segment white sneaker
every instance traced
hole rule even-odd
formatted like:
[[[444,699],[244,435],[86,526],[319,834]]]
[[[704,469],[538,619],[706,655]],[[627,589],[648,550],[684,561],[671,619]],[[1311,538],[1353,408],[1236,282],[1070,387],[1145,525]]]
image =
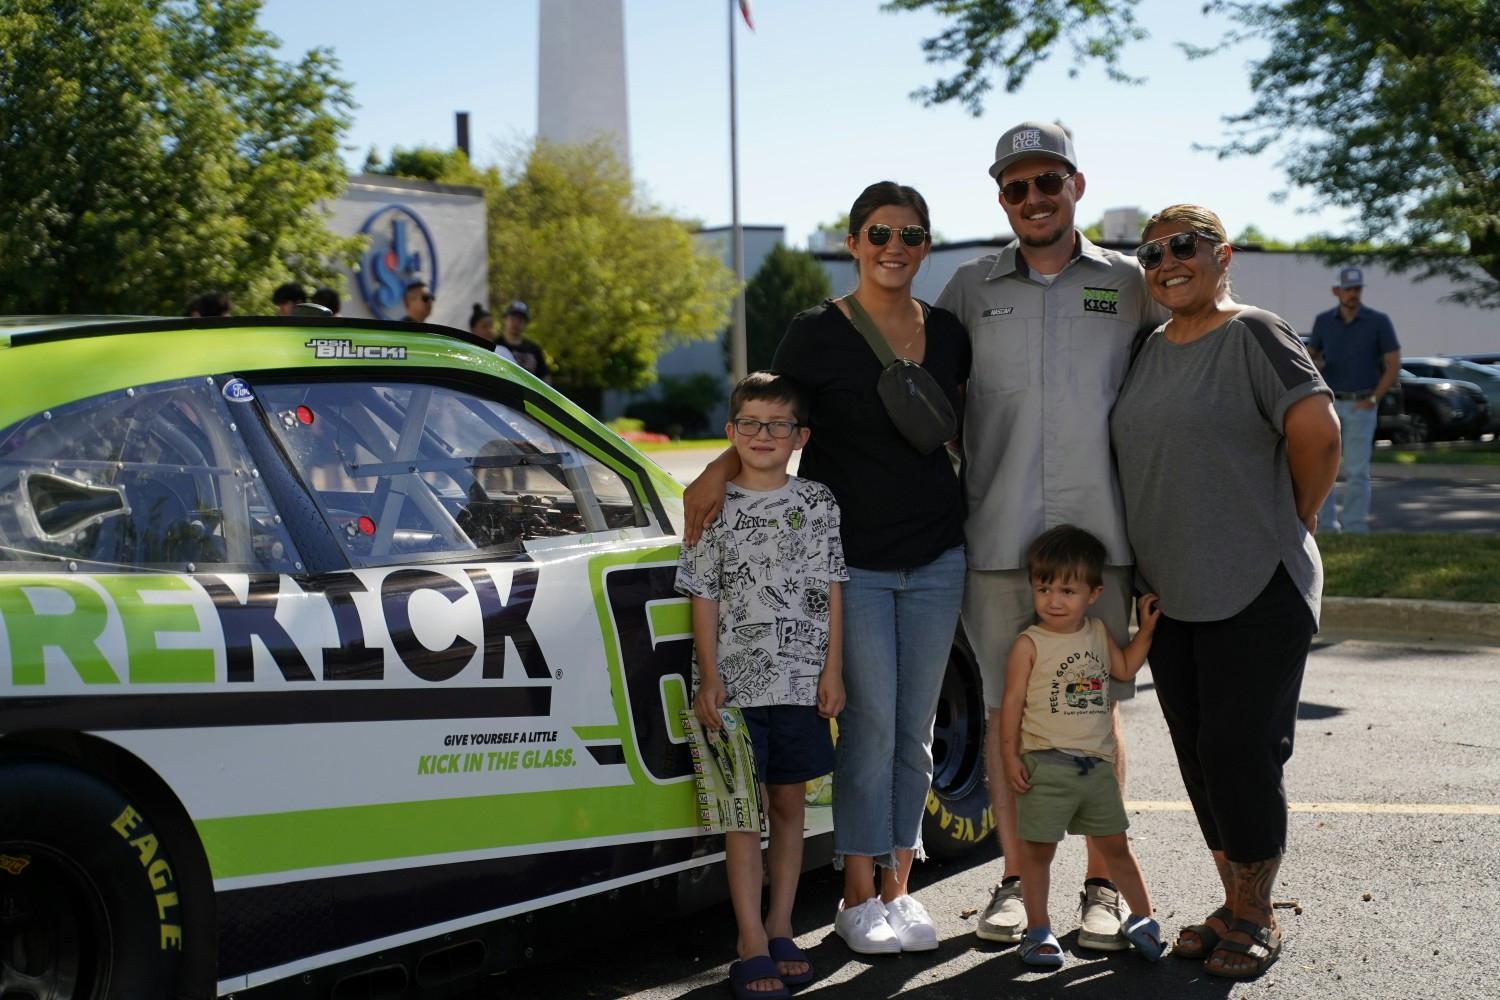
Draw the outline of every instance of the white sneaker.
[[[854,952],[864,954],[878,954],[897,953],[902,950],[902,944],[896,932],[887,920],[885,907],[877,896],[846,910],[841,899],[834,926],[836,932]]]
[[[981,939],[1003,943],[1012,944],[1020,942],[1026,927],[1026,918],[1020,881],[1016,880],[995,887],[991,900],[977,925],[975,933]]]
[[[885,904],[887,922],[897,935],[902,951],[926,951],[938,948],[939,940],[935,925],[923,904],[910,895],[902,895]]]

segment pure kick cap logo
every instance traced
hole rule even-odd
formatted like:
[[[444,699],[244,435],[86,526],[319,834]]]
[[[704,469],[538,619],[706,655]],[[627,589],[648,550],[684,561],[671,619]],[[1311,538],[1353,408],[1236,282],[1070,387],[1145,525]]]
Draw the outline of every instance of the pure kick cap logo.
[[[1040,130],[1034,129],[1023,129],[1016,132],[1013,136],[1013,151],[1020,151],[1039,148],[1042,146],[1042,136]]]
[[[370,238],[370,248],[363,257],[358,276],[360,293],[374,318],[390,321],[401,320],[405,314],[404,295],[407,284],[416,281],[424,281],[433,295],[437,295],[439,274],[435,243],[428,228],[415,211],[403,205],[393,204],[381,208],[370,216],[359,231]]]
[[[1083,292],[1083,307],[1086,312],[1101,313],[1114,315],[1118,313],[1119,289],[1084,287]]]

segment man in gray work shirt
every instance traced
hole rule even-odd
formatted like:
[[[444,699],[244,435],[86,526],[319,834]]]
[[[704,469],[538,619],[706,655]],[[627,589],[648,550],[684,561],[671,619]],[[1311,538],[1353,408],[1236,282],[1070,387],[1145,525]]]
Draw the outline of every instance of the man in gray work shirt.
[[[980,663],[988,719],[985,748],[989,792],[1004,857],[1004,874],[975,932],[983,939],[1016,943],[1026,926],[1019,879],[1014,795],[1002,776],[999,720],[1007,654],[1018,634],[1035,621],[1025,555],[1033,538],[1064,522],[1089,530],[1106,545],[1105,591],[1093,610],[1120,644],[1128,642],[1132,562],[1110,447],[1108,417],[1128,365],[1130,346],[1138,330],[1165,322],[1168,313],[1149,298],[1135,257],[1096,247],[1074,228],[1075,205],[1086,189],[1069,134],[1060,125],[1031,121],[1002,134],[989,174],[1000,186],[999,200],[1016,238],[1000,251],[963,264],[936,301],[959,317],[971,337],[973,358],[967,392],[964,437],[969,516],[965,526],[968,564],[962,621]],[[1128,947],[1120,929],[1119,898],[1102,857],[1089,843],[1079,945],[1113,951]],[[1119,737],[1118,710],[1112,708],[1118,754],[1114,765],[1122,790],[1125,785],[1125,747]],[[1134,695],[1134,686],[1112,684],[1111,700]]]

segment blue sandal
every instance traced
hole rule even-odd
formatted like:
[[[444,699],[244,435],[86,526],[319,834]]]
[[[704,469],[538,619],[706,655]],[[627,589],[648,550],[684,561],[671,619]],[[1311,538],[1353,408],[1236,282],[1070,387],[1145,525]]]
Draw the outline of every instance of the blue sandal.
[[[1126,921],[1122,928],[1126,938],[1139,954],[1149,961],[1157,961],[1166,951],[1166,945],[1162,939],[1161,929],[1157,921],[1148,917],[1137,917]]]
[[[768,949],[770,957],[775,963],[798,962],[806,963],[808,967],[807,971],[798,975],[777,975],[786,987],[797,986],[812,982],[815,978],[815,973],[809,957],[795,943],[790,937],[773,937],[768,940]]]
[[[728,977],[729,984],[737,1000],[790,1000],[791,994],[778,972],[774,961],[767,955],[760,955],[740,961],[735,961],[729,966]],[[783,982],[782,988],[766,991],[758,991],[750,989],[750,982],[769,979]]]
[[[1058,940],[1047,926],[1028,929],[1019,944],[1019,955],[1023,963],[1034,966],[1058,968],[1064,964],[1064,957]],[[1039,948],[1051,946],[1055,951],[1048,953],[1040,953]]]

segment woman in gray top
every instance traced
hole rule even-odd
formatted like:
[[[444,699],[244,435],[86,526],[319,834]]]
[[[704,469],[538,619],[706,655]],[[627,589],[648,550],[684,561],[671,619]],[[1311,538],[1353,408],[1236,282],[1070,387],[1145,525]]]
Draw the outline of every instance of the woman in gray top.
[[[1269,312],[1233,302],[1227,290],[1231,249],[1218,216],[1199,206],[1173,205],[1148,220],[1138,252],[1151,296],[1172,312],[1170,320],[1146,338],[1126,378],[1111,416],[1111,433],[1138,575],[1145,590],[1159,593],[1161,614],[1149,663],[1191,803],[1224,885],[1225,903],[1201,923],[1182,928],[1173,950],[1178,957],[1205,959],[1205,972],[1234,979],[1257,976],[1275,960],[1281,944],[1270,895],[1285,846],[1287,817],[1281,770],[1291,753],[1301,681],[1319,611],[1323,570],[1313,535],[1319,507],[1333,485],[1339,461],[1339,429],[1328,390],[1291,326]]]

